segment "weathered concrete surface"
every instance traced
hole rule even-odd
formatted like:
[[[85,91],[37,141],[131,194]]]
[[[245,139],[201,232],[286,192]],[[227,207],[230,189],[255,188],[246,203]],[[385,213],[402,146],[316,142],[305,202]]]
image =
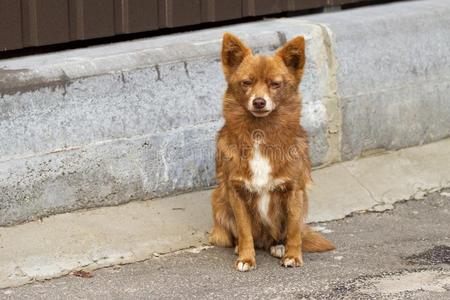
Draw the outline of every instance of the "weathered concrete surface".
[[[375,149],[394,149],[435,141],[450,135],[450,55],[450,0],[445,0],[405,2],[313,16],[271,20],[103,46],[0,61],[0,214],[0,225],[9,225],[49,215],[78,209],[117,204],[206,188],[214,185],[214,140],[217,129],[221,126],[221,95],[225,87],[218,56],[223,32],[230,31],[240,36],[259,53],[271,52],[294,36],[304,34],[307,40],[307,65],[301,88],[304,96],[303,123],[310,136],[311,154],[314,165],[320,166],[366,154]]]
[[[210,190],[150,201],[138,201],[115,207],[107,207],[53,216],[25,224],[0,228],[0,287],[13,286],[63,275],[80,268],[91,270],[107,266],[138,261],[150,258],[155,253],[163,253],[198,245],[206,244],[206,234],[211,225]],[[392,204],[396,201],[423,197],[427,191],[437,191],[450,186],[450,139],[440,142],[349,162],[342,163],[314,171],[313,176],[315,183],[310,194],[310,212],[308,221],[313,222],[327,221],[343,218],[351,213],[369,210],[380,211],[393,208]]]
[[[389,212],[356,214],[343,220],[319,224],[324,234],[336,243],[338,250],[320,254],[304,254],[305,265],[301,268],[287,269],[280,266],[278,260],[261,251],[257,252],[257,269],[246,274],[233,270],[233,263],[236,257],[232,249],[216,248],[200,251],[184,252],[166,255],[139,263],[95,271],[92,278],[82,278],[71,276],[0,291],[5,299],[98,299],[195,299],[340,299],[405,299],[430,300],[450,298],[450,195],[448,190],[446,195],[437,193],[427,196],[425,200],[411,201],[395,205],[395,209]]]
[[[409,148],[384,154],[341,163],[323,169],[315,170],[313,179],[316,183],[311,192],[311,207],[310,211],[311,221],[327,221],[344,217],[353,211],[369,209],[375,210],[383,210],[392,208],[392,204],[399,200],[420,199],[427,192],[437,191],[450,186],[450,139],[422,146]]]
[[[75,209],[116,204],[209,187],[214,184],[214,138],[221,125],[221,98],[225,85],[218,57],[223,29],[181,35],[185,42],[178,36],[166,37],[94,48],[90,51],[77,50],[34,57],[0,61],[0,66],[9,70],[0,80],[3,95],[0,99],[0,136],[5,142],[0,144],[0,225],[7,225]],[[309,58],[304,83],[304,124],[311,136],[312,159],[316,165],[328,160],[327,118],[324,101],[327,91],[328,71],[326,62],[328,54],[322,41],[323,33],[319,26],[301,23],[294,24],[273,21],[226,28],[240,35],[258,52],[271,52],[294,35],[305,34],[307,38]],[[38,82],[28,91],[22,86]],[[105,69],[111,61],[110,72]]]
[[[187,194],[163,200],[133,202],[122,206],[103,208],[81,212],[62,214],[17,226],[0,228],[0,287],[12,286],[63,275],[75,269],[82,268],[94,269],[117,264],[134,262],[152,257],[153,253],[163,253],[201,244],[205,242],[205,232],[211,225],[209,190],[193,194]]]
[[[369,7],[358,9],[357,14],[352,10],[330,14],[313,16],[310,21],[324,24],[332,33],[333,41],[332,45],[334,54],[339,66],[337,74],[338,93],[342,116],[342,158],[346,160],[362,155],[375,149],[397,149],[431,142],[450,136],[450,0],[433,0],[431,1],[414,1]]]
[[[213,182],[214,166],[210,164],[214,156],[214,136],[218,129],[218,125],[213,123],[174,132],[169,132],[126,139],[119,139],[64,151],[63,155],[59,152],[29,157],[25,159],[0,162],[0,225],[9,224],[51,214],[95,206],[114,205],[134,200],[140,200],[163,195],[178,189],[194,189],[200,186],[211,186]]]

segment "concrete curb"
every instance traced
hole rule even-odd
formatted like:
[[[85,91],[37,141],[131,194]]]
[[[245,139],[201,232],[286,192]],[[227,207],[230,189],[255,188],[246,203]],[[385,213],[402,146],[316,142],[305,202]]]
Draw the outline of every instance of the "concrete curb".
[[[0,137],[4,142],[0,144],[0,225],[9,225],[71,210],[124,203],[133,200],[151,198],[210,187],[214,184],[214,136],[221,123],[221,95],[225,89],[218,57],[222,32],[229,31],[236,33],[259,52],[270,52],[292,37],[302,34],[307,38],[308,63],[301,89],[304,96],[303,123],[309,133],[314,166],[322,166],[367,154],[374,151],[395,149],[435,141],[450,135],[450,81],[445,79],[450,77],[450,9],[448,0],[399,3],[307,17],[273,20],[79,50],[0,61]]]
[[[57,215],[45,219],[11,227],[0,228],[0,288],[20,285],[34,281],[47,279],[64,275],[78,269],[92,270],[108,266],[145,260],[172,251],[205,245],[207,232],[211,225],[210,191],[202,191],[158,200],[133,202],[124,205]],[[393,208],[395,202],[403,200],[423,198],[427,192],[437,191],[450,186],[450,170],[447,165],[450,160],[450,140],[445,140],[440,142],[381,155],[342,163],[314,171],[315,184],[310,194],[311,198],[309,221],[314,222],[328,221],[342,218],[354,212],[369,210],[380,211]]]

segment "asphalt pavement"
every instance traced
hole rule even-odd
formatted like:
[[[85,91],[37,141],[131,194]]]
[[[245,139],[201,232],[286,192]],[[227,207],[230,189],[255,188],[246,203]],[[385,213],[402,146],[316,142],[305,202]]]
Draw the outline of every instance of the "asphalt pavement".
[[[43,282],[38,282],[20,287],[0,290],[0,299],[422,299],[450,299],[450,189],[428,195],[423,199],[397,203],[393,210],[382,212],[359,212],[340,220],[312,225],[336,243],[337,250],[320,254],[304,254],[304,267],[287,269],[280,266],[279,260],[262,251],[257,252],[257,270],[243,273],[234,270],[233,263],[236,258],[232,249],[215,248],[193,249],[159,256],[143,262],[101,269],[80,277],[72,275]]]

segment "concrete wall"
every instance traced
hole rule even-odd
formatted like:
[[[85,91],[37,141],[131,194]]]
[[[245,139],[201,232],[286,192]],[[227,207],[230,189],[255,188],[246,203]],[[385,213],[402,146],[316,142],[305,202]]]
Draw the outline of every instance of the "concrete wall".
[[[342,117],[342,158],[346,160],[377,149],[397,149],[438,140],[450,136],[450,1],[423,1],[419,3],[401,3],[358,10],[356,16],[352,11],[314,17],[312,21],[322,23],[332,31],[334,53],[339,65],[337,76],[338,93]]]
[[[302,34],[307,38],[307,65],[301,88],[304,97],[303,124],[310,134],[311,154],[315,166],[356,157],[375,149],[394,149],[436,140],[450,135],[450,59],[450,1],[429,1],[394,4],[300,18],[280,19],[70,51],[0,61],[0,203],[0,225],[7,225],[70,210],[128,202],[208,187],[214,185],[214,137],[221,124],[221,98],[225,85],[218,56],[223,32],[230,31],[242,37],[256,52],[269,53],[294,36]]]

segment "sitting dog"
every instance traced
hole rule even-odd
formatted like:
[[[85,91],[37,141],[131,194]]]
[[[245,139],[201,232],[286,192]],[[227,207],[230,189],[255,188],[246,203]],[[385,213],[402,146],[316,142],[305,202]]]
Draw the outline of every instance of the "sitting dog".
[[[302,36],[297,37],[287,43],[272,56],[253,55],[251,50],[247,47],[235,36],[225,32],[221,55],[224,74],[228,85],[223,100],[223,112],[225,124],[218,134],[216,156],[216,176],[219,186],[213,191],[212,200],[214,224],[209,237],[211,243],[218,246],[229,247],[235,246],[238,257],[235,266],[238,271],[247,271],[256,268],[255,247],[269,250],[270,254],[281,259],[281,264],[286,267],[296,267],[303,265],[302,252],[320,252],[334,249],[334,245],[318,233],[310,229],[304,222],[307,211],[308,200],[305,188],[311,181],[311,165],[308,152],[307,134],[300,124],[301,108],[301,97],[298,89],[303,73],[305,61],[305,42]]]

